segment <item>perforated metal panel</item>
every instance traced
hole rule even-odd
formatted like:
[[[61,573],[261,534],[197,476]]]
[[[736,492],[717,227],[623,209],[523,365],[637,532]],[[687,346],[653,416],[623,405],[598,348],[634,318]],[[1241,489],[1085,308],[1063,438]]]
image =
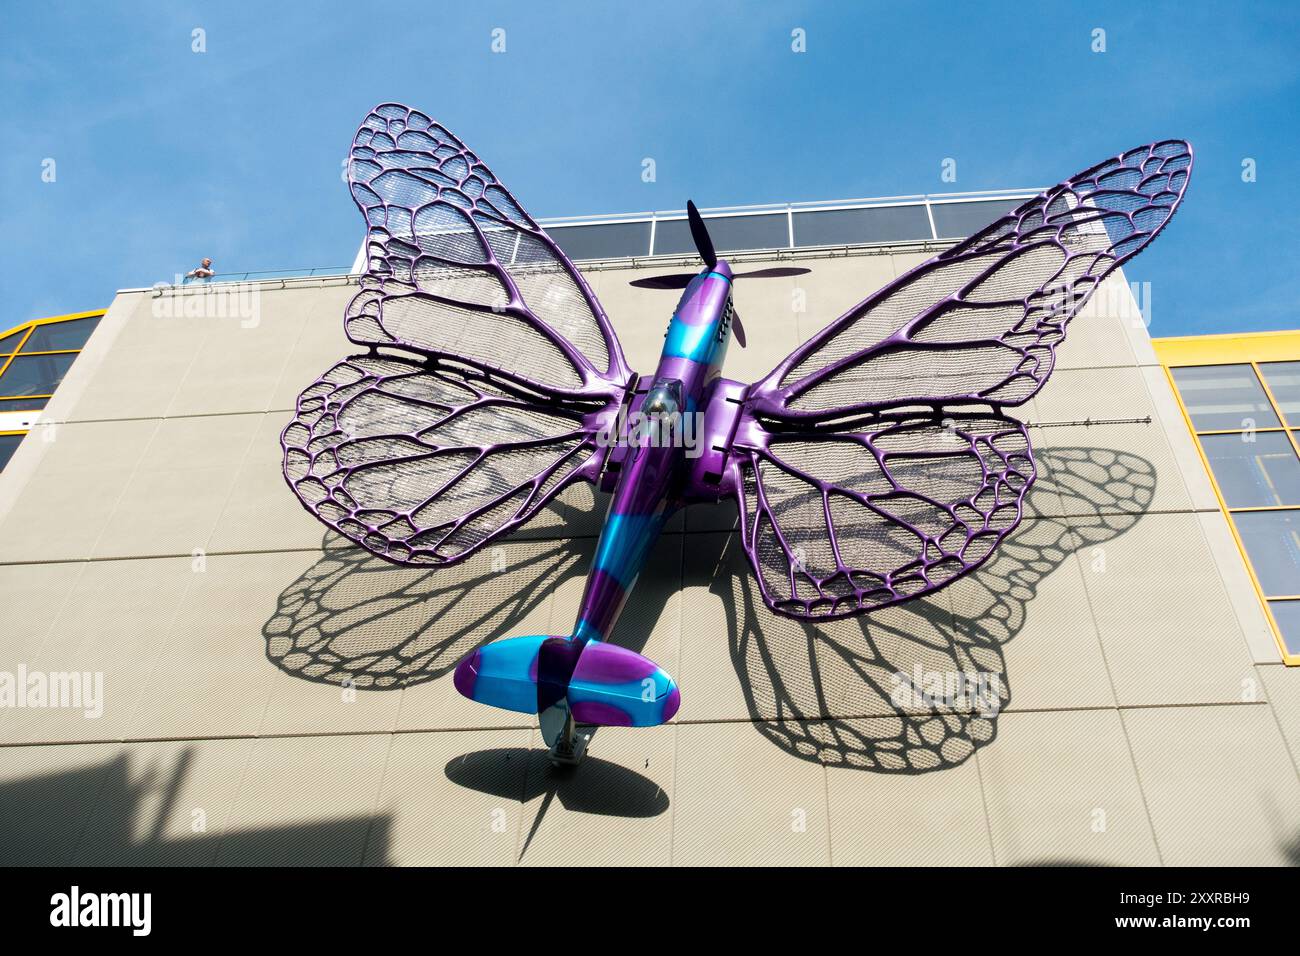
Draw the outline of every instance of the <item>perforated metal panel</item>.
[[[367,223],[367,271],[343,318],[350,340],[373,347],[371,354],[341,361],[299,396],[296,419],[282,432],[285,477],[306,508],[323,522],[385,559],[404,564],[442,564],[462,560],[488,541],[525,522],[568,483],[597,478],[602,461],[594,435],[621,402],[631,376],[609,323],[576,269],[473,152],[428,116],[403,106],[387,103],[369,113],[354,138],[349,165],[349,188]]]
[[[285,476],[304,504],[326,524],[381,556],[400,563],[437,564],[460,560],[490,539],[523,523],[574,478],[595,479],[600,463],[594,438],[579,412],[557,405],[549,410],[471,370],[432,369],[404,358],[357,356],[337,365],[299,397],[297,417],[283,434]]]

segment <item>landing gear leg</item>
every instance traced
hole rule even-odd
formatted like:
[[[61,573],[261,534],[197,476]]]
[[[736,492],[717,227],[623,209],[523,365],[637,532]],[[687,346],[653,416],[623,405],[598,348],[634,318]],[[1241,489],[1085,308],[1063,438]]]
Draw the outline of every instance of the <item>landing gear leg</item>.
[[[554,766],[574,766],[581,762],[585,754],[591,735],[590,731],[578,732],[572,714],[565,702],[561,702],[547,709],[539,716],[543,738],[550,746],[548,757]]]

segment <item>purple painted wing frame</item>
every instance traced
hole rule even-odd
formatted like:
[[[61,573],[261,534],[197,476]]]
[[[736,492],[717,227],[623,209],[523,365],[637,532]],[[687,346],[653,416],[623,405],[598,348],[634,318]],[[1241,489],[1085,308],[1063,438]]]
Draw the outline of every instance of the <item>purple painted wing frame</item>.
[[[340,362],[300,395],[295,418],[282,434],[285,478],[306,508],[322,522],[390,562],[412,565],[446,565],[464,560],[487,543],[520,527],[574,480],[597,481],[605,456],[594,437],[614,408],[590,412],[565,404],[544,405],[483,373],[382,355],[361,355]]]
[[[350,191],[367,224],[367,273],[344,318],[348,336],[356,344],[397,347],[425,355],[452,359],[514,380],[548,397],[584,400],[621,398],[631,376],[613,328],[591,289],[571,261],[488,168],[461,140],[423,113],[397,104],[382,104],[370,112],[355,135],[348,165]]]
[[[953,411],[943,418],[887,414],[853,429],[830,432],[797,429],[775,433],[749,426],[732,462],[742,539],[764,599],[772,610],[795,618],[833,619],[871,611],[929,594],[982,564],[1021,520],[1024,497],[1036,476],[1026,426],[1004,415]]]
[[[869,612],[931,593],[980,566],[1021,520],[1024,498],[1036,475],[1027,429],[1000,409],[1027,402],[1046,382],[1068,325],[1104,279],[1147,246],[1168,223],[1183,199],[1192,164],[1191,147],[1182,140],[1165,140],[1130,150],[1066,180],[869,296],[799,348],[746,392],[730,449],[728,481],[740,508],[742,543],[768,607],[789,617],[823,619]]]
[[[751,415],[805,423],[821,422],[859,413],[910,406],[1021,405],[1036,393],[1049,376],[1068,323],[1088,301],[1103,279],[1146,247],[1164,229],[1180,205],[1192,167],[1192,147],[1182,140],[1166,140],[1133,149],[1096,165],[1035,197],[959,244],[909,271],[862,301],[805,343],[749,389],[747,406]]]
[[[294,419],[281,434],[284,476],[308,512],[385,560],[410,565],[456,564],[533,518],[571,483],[598,480],[607,452],[596,439],[634,382],[610,322],[576,267],[471,150],[427,115],[404,106],[383,103],[369,113],[354,137],[348,167],[350,190],[367,223],[366,272],[343,317],[348,337],[371,351],[339,362],[299,395]]]

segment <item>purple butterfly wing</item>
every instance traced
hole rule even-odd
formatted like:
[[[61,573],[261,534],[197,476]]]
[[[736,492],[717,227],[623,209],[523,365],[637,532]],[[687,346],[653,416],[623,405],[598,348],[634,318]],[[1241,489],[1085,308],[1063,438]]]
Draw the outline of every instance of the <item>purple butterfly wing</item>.
[[[930,593],[983,562],[1020,519],[1023,497],[1035,477],[1032,456],[1024,424],[997,414],[955,412],[943,419],[888,415],[858,429],[833,432],[753,432],[733,458],[743,542],[767,604],[779,613],[802,618],[834,618],[860,613]]]
[[[1181,203],[1192,161],[1189,144],[1171,139],[1132,150],[1072,177],[884,287],[817,334],[747,391],[730,446],[726,480],[739,505],[743,543],[767,604],[780,613],[802,618],[832,618],[869,611],[932,592],[982,564],[1021,518],[1024,496],[1036,476],[1026,427],[999,410],[1026,402],[1045,383],[1068,323],[1107,275],[1142,250],[1167,223]]]
[[[749,391],[749,405],[755,415],[810,422],[831,420],[852,413],[923,404],[1016,406],[1028,400],[1046,381],[1069,322],[1108,274],[1144,249],[1174,215],[1185,191],[1192,162],[1190,145],[1177,139],[1139,147],[1084,171],[1027,202],[963,242],[909,271],[860,303],[795,351]]]
[[[351,191],[367,222],[367,272],[344,317],[348,337],[372,351],[337,363],[299,396],[295,417],[281,435],[284,476],[305,507],[321,521],[381,557],[400,564],[451,564],[528,521],[569,484],[597,479],[605,457],[596,435],[619,408],[631,377],[609,322],[576,268],[463,143],[419,111],[388,103],[370,112],[354,139],[349,167]]]
[[[282,434],[285,476],[305,506],[323,522],[381,557],[401,564],[449,564],[464,559],[488,541],[527,522],[564,487],[576,480],[596,481],[603,459],[592,423],[602,415],[562,404],[541,407],[529,396],[474,370],[440,367],[391,356],[353,356],[334,367],[300,395],[295,419]]]
[[[621,396],[630,375],[616,337],[601,307],[573,264],[500,183],[486,165],[456,137],[419,111],[388,103],[371,111],[355,136],[348,168],[351,192],[367,223],[367,272],[345,318],[349,338],[358,344],[395,346],[429,356],[447,357],[511,378],[545,394],[582,399]]]

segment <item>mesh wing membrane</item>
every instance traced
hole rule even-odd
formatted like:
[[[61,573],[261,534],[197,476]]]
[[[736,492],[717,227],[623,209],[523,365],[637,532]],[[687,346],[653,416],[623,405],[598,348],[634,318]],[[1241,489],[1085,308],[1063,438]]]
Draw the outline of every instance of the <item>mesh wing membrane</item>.
[[[1046,381],[1069,322],[1108,274],[1146,247],[1172,217],[1184,194],[1193,161],[1189,145],[1177,139],[1139,147],[1099,164],[1036,197],[953,248],[920,265],[860,303],[805,344],[750,390],[750,405],[757,414],[791,420],[824,421],[857,412],[907,406],[970,403],[1014,406],[1027,401]]]
[[[360,344],[401,347],[429,356],[445,356],[513,378],[546,393],[581,396],[618,394],[630,377],[616,337],[596,299],[568,258],[512,197],[483,162],[456,137],[419,111],[388,103],[371,111],[354,137],[348,169],[351,192],[367,223],[367,272],[344,317],[349,338]]]
[[[1020,520],[1023,498],[1036,475],[1025,425],[1002,415],[954,412],[944,417],[887,415],[864,430],[831,432],[770,432],[758,427],[735,449],[743,544],[766,603],[775,611],[797,618],[828,619],[865,612],[930,593],[980,565]]]
[[[348,338],[372,351],[337,363],[299,396],[295,418],[281,434],[285,478],[306,508],[329,527],[390,562],[418,565],[452,564],[527,521],[561,490],[577,480],[595,481],[604,459],[595,439],[601,422],[618,407],[631,376],[607,318],[575,267],[473,152],[425,113],[387,103],[370,111],[354,137],[348,163],[349,188],[367,223],[366,271],[344,317]],[[416,354],[408,359],[380,353],[380,346]]]
[[[595,439],[600,412],[574,403],[541,402],[472,370],[439,366],[383,355],[351,357],[333,367],[299,396],[295,418],[282,433],[284,476],[307,509],[324,523],[383,558],[402,564],[449,564],[461,560],[491,540],[527,521],[564,487],[578,480],[596,480],[603,459]]]

